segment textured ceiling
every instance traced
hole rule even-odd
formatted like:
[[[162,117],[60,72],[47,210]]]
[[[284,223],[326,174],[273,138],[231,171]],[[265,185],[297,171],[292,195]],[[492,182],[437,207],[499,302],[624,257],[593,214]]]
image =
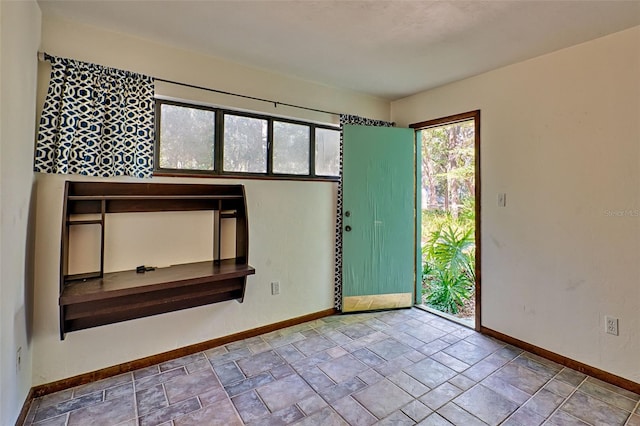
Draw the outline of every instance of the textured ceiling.
[[[44,15],[52,15],[216,56],[251,66],[332,86],[354,90],[393,100],[470,76],[586,41],[640,24],[640,1],[591,0],[549,1],[431,1],[377,0],[361,1],[339,0],[310,1],[302,0],[268,1],[165,1],[146,0],[114,1],[87,0],[83,1],[38,0]]]

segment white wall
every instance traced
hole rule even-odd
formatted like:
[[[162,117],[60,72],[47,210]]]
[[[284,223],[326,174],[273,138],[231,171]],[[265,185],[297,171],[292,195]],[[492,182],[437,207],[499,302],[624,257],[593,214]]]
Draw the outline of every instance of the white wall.
[[[64,341],[59,341],[58,318],[58,285],[62,192],[64,179],[83,179],[78,177],[37,174],[38,196],[36,246],[33,385],[49,382],[248,329],[331,308],[333,304],[333,261],[336,183],[250,180],[153,178],[153,182],[216,183],[241,183],[245,185],[248,203],[250,246],[249,259],[257,274],[249,278],[244,304],[231,301],[69,333]],[[43,18],[42,50],[54,55],[69,57],[188,83],[332,111],[351,113],[381,119],[389,119],[389,102],[379,99],[247,68],[214,58],[53,18]],[[335,116],[308,112],[233,98],[158,83],[156,92],[162,95],[337,124]],[[40,63],[38,108],[42,107],[50,69],[47,63]],[[114,243],[110,249],[135,259],[141,250],[131,250],[122,234],[121,244]],[[281,295],[271,297],[269,283],[275,280],[281,281]],[[167,226],[185,226],[181,221]]]
[[[35,1],[4,2],[0,3],[0,149],[0,265],[0,425],[13,424],[17,418],[31,385],[32,346],[30,340],[30,317],[32,313],[32,276],[31,272],[32,250],[31,246],[33,225],[30,220],[30,209],[33,181],[33,146],[34,134],[37,67],[37,51],[40,40],[40,10]],[[21,347],[21,363],[18,371],[16,357],[17,347]]]
[[[397,101],[392,103],[392,120],[404,125],[477,109],[481,110],[482,236],[482,325],[514,337],[640,383],[640,179],[640,26],[628,30]],[[620,336],[615,337],[604,333],[604,315],[620,317]],[[496,194],[507,192],[507,208],[497,208]]]

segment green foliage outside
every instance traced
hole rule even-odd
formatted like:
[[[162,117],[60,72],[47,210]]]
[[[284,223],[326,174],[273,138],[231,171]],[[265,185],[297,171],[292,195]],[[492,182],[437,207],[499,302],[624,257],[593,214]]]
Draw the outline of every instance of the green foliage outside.
[[[423,232],[428,232],[427,243],[422,247],[423,263],[423,293],[427,305],[441,311],[453,314],[457,314],[465,301],[473,295],[475,283],[475,228],[473,209],[468,215],[459,215],[456,219],[449,212],[423,210],[423,224],[429,224],[423,227]]]
[[[422,223],[423,289],[423,301],[429,306],[444,312],[457,314],[464,305],[474,294],[475,278],[475,207],[474,202],[475,190],[474,167],[474,124],[472,120],[426,129],[420,132],[422,139],[422,182],[423,200]]]

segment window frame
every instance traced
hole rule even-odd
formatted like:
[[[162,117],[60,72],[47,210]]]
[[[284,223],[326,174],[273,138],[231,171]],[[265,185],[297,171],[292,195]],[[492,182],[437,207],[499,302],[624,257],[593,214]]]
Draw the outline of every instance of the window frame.
[[[153,163],[153,174],[155,175],[157,171],[165,171],[173,173],[177,171],[187,170],[191,173],[199,175],[202,174],[213,174],[216,170],[217,164],[215,156],[216,146],[218,143],[218,129],[217,124],[219,113],[217,110],[211,109],[203,106],[171,101],[167,101],[155,99],[154,114],[154,140]],[[160,148],[161,126],[161,116],[162,104],[164,104],[181,107],[186,107],[213,112],[215,118],[213,147],[214,151],[213,162],[213,170],[193,169],[184,169],[160,168]]]
[[[309,150],[308,157],[308,173],[296,173],[290,174],[296,176],[310,176],[312,170],[315,174],[315,155],[312,155],[311,150],[313,148],[315,152],[315,128],[312,128],[306,124],[303,125],[308,128],[308,146]],[[271,135],[272,141],[271,148],[271,170],[274,175],[289,175],[287,174],[273,171],[274,165],[274,156],[276,148],[275,133],[275,122],[296,125],[302,125],[299,123],[293,123],[289,121],[281,120],[277,119],[272,121],[271,122]]]
[[[341,132],[341,127],[325,124],[320,124],[312,122],[226,108],[214,107],[155,98],[154,152],[153,156],[154,164],[153,176],[190,177],[229,178],[279,180],[322,181],[338,182],[341,176],[319,175],[315,173],[316,157],[316,129],[324,129]],[[161,168],[159,163],[160,151],[161,110],[163,104],[211,111],[215,113],[214,139],[213,154],[214,170],[177,169],[171,168]],[[267,136],[266,173],[250,172],[224,171],[224,124],[226,115],[232,115],[263,120],[267,120]],[[309,126],[309,174],[304,174],[273,173],[273,159],[274,145],[273,136],[274,122],[278,122]]]

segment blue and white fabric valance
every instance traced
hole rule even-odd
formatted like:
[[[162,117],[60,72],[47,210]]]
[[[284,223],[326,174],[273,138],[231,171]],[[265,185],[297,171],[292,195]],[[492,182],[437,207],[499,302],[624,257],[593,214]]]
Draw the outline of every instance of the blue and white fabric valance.
[[[148,76],[89,63],[46,55],[52,66],[50,83],[42,113],[36,145],[34,170],[40,172],[107,177],[125,175],[143,178],[151,177],[153,169],[154,123],[154,79]]]

